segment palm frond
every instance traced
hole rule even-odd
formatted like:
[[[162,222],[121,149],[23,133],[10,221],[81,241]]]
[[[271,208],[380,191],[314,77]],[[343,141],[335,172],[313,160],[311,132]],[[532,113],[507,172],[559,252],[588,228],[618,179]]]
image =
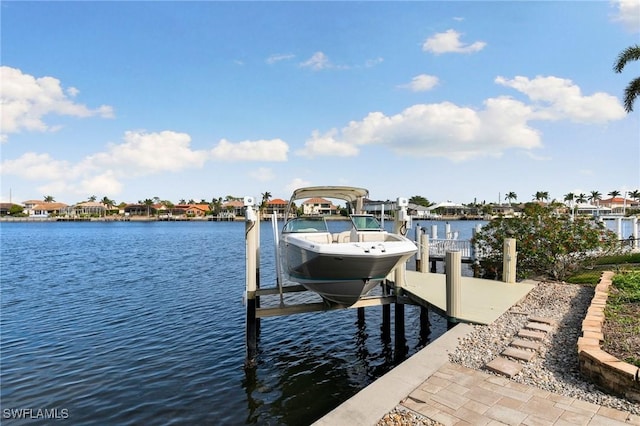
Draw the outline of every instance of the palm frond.
[[[616,73],[620,73],[629,61],[638,60],[640,59],[640,45],[636,44],[625,49],[619,54],[613,68]]]
[[[627,113],[633,112],[633,105],[636,99],[640,94],[640,76],[630,82],[625,89],[624,106]]]

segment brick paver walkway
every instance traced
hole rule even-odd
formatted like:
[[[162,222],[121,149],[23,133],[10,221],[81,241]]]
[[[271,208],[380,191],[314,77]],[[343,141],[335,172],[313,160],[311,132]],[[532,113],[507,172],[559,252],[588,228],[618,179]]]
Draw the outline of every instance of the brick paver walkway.
[[[640,417],[626,412],[590,403],[574,398],[558,395],[538,388],[516,383],[506,378],[471,369],[455,364],[447,363],[441,367],[403,401],[402,405],[445,425],[496,425],[500,424],[517,425],[565,425],[569,426],[582,425],[605,425],[609,426],[622,425],[633,425],[640,426]]]

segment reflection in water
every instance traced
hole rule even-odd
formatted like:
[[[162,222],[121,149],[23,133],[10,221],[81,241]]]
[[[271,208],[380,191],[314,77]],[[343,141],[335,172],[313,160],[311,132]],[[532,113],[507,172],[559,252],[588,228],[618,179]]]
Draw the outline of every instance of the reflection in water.
[[[429,343],[430,329],[420,329],[420,324],[427,324],[444,329],[446,321],[434,314],[430,314],[430,321],[420,321],[420,308],[415,306],[405,306],[406,323],[408,339],[404,339],[401,349],[402,357],[398,360],[389,333],[382,325],[383,307],[367,308],[364,318],[356,317],[356,311],[334,312],[329,315],[350,317],[352,328],[334,329],[316,324],[317,331],[312,324],[308,330],[299,330],[294,337],[281,330],[295,324],[310,324],[309,317],[299,323],[292,317],[278,319],[284,324],[275,325],[277,330],[263,331],[258,347],[259,351],[256,368],[245,370],[245,377],[242,385],[247,395],[247,424],[271,424],[300,425],[309,424],[318,419],[397,365],[409,355]],[[413,350],[409,351],[408,340],[412,341]],[[265,321],[262,327],[268,327],[272,323]],[[274,341],[274,331],[280,340]],[[371,334],[371,329],[379,331]]]

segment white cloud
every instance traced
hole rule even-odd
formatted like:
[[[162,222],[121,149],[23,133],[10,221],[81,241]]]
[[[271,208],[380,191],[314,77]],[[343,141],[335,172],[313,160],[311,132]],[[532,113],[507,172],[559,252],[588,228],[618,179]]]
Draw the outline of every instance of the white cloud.
[[[285,189],[287,190],[289,194],[293,193],[293,191],[299,188],[311,186],[311,182],[307,180],[305,180],[301,178],[295,178],[288,184],[287,184]]]
[[[529,152],[542,146],[541,133],[529,124],[535,120],[568,120],[597,124],[624,118],[625,114],[617,99],[605,93],[599,93],[589,96],[582,95],[579,87],[570,81],[554,77],[540,77],[530,80],[523,76],[509,80],[498,76],[496,83],[519,90],[527,95],[532,102],[526,103],[507,96],[499,96],[485,100],[482,108],[462,107],[449,102],[413,105],[397,114],[388,116],[381,112],[372,112],[361,120],[351,122],[340,130],[334,129],[322,134],[316,130],[298,154],[310,157],[331,155],[338,156],[356,155],[363,145],[382,145],[399,154],[423,157],[443,157],[457,162],[481,157],[500,157],[506,150],[517,149]]]
[[[251,141],[244,141],[237,143],[231,143],[223,138],[211,151],[211,155],[213,159],[224,161],[252,161],[275,162],[286,161],[289,148],[286,142],[279,139]]]
[[[421,74],[412,78],[411,82],[407,84],[402,85],[398,86],[402,88],[407,88],[415,92],[419,92],[431,90],[433,88],[439,83],[438,77],[430,75],[425,74]]]
[[[509,79],[499,76],[494,80],[498,84],[515,89],[528,96],[530,100],[534,102],[535,118],[545,120],[553,120],[568,119],[575,122],[596,123],[602,123],[623,118],[627,115],[617,97],[601,92],[586,96],[581,93],[581,89],[570,80],[551,76],[544,77],[538,76],[533,79],[521,76]]]
[[[482,50],[486,45],[486,43],[481,41],[477,41],[471,44],[464,44],[459,40],[462,34],[452,29],[450,29],[442,33],[438,33],[425,40],[422,47],[423,51],[431,52],[436,54],[449,53],[472,53]]]
[[[39,154],[31,152],[27,152],[16,159],[3,161],[0,165],[0,172],[3,174],[15,175],[27,180],[56,180],[70,172],[71,165],[68,162],[55,160],[48,154]]]
[[[283,61],[289,60],[295,58],[295,54],[273,54],[267,58],[265,62],[269,64],[273,64],[278,62]]]
[[[27,180],[48,181],[41,189],[56,193],[67,192],[84,196],[93,193],[104,193],[113,196],[120,192],[123,186],[121,181],[126,178],[166,172],[174,172],[190,168],[202,168],[209,155],[207,151],[195,151],[190,148],[191,137],[187,134],[170,131],[151,133],[136,131],[127,131],[124,136],[124,142],[119,144],[111,144],[106,151],[93,154],[74,164],[56,160],[48,154],[26,153],[14,160],[4,160],[0,166],[0,173],[15,175]]]
[[[124,137],[124,143],[110,145],[107,152],[100,153],[87,157],[83,165],[89,168],[116,168],[122,171],[122,175],[144,175],[167,171],[174,172],[194,167],[201,168],[209,156],[206,151],[195,151],[190,148],[191,138],[188,134],[171,131],[165,131],[154,133],[150,133],[139,131],[126,131]]]
[[[330,62],[328,57],[322,52],[315,52],[311,58],[304,62],[300,63],[300,66],[304,68],[309,68],[313,70],[320,70],[334,67],[332,63]]]
[[[616,12],[612,21],[619,22],[629,31],[633,33],[640,32],[640,0],[614,0],[610,3],[616,8]]]
[[[345,157],[357,155],[359,151],[357,147],[347,142],[342,142],[335,139],[337,131],[334,129],[321,135],[317,130],[313,131],[310,139],[306,141],[305,146],[302,150],[297,151],[296,154],[310,158],[320,156],[336,156]]]
[[[0,138],[5,142],[8,138],[8,134],[23,131],[55,131],[59,126],[51,126],[45,123],[44,117],[51,114],[81,117],[99,116],[105,118],[113,118],[113,108],[105,105],[93,110],[84,105],[70,100],[79,93],[78,89],[71,87],[66,89],[67,96],[58,79],[46,76],[38,78],[25,74],[21,70],[3,65],[0,69],[0,78],[3,82],[0,86],[0,97],[3,103],[2,108],[1,128],[2,134]]]

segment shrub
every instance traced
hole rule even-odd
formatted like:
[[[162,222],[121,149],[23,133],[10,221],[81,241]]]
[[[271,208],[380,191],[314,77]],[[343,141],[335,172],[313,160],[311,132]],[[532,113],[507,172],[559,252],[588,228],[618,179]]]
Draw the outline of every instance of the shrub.
[[[595,260],[596,257],[616,252],[617,240],[616,234],[606,229],[602,223],[586,217],[571,218],[568,214],[558,212],[553,208],[529,202],[525,207],[521,217],[513,218],[500,217],[493,220],[473,237],[473,243],[480,245],[482,252],[482,259],[480,265],[485,275],[493,273],[500,276],[502,272],[503,242],[507,238],[515,238],[517,242],[517,278],[525,278],[533,275],[549,277],[558,280],[563,280],[569,274]]]

